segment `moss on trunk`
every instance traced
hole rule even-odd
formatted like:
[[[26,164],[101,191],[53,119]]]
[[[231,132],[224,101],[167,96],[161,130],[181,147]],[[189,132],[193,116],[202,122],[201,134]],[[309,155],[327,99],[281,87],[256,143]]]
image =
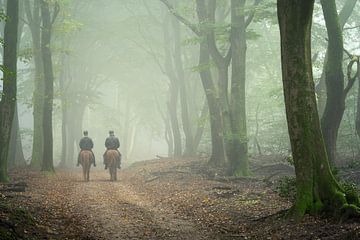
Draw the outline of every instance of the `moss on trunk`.
[[[298,220],[302,218],[305,213],[310,213],[317,214],[321,212],[325,212],[336,217],[341,217],[349,214],[350,208],[352,213],[358,212],[358,204],[354,205],[358,200],[358,196],[348,193],[339,186],[331,171],[320,127],[316,103],[314,84],[312,75],[311,48],[310,42],[311,32],[312,13],[314,1],[289,0],[278,0],[278,15],[280,28],[283,83],[288,126],[295,167],[296,175],[297,195],[295,203],[289,214],[290,217]]]

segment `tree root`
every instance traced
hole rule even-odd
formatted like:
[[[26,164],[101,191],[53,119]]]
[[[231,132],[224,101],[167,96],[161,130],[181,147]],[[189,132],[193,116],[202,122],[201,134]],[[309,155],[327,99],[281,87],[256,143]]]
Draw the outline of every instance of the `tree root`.
[[[360,210],[359,206],[352,204],[344,204],[342,208],[341,209],[340,223],[347,221],[351,219],[355,220],[360,221]]]

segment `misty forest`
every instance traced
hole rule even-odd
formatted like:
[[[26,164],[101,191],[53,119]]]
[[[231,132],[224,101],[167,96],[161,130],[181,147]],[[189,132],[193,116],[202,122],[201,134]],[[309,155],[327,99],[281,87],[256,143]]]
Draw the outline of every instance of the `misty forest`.
[[[0,44],[2,61],[0,68],[0,239],[300,239],[360,239],[360,0],[56,0],[0,0]]]

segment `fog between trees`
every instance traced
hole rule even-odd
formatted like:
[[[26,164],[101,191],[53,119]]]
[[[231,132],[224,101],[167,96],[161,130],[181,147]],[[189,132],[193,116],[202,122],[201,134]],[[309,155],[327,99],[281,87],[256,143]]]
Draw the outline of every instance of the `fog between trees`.
[[[200,156],[208,158],[211,165],[224,167],[228,176],[248,176],[250,160],[260,155],[292,156],[285,109],[281,67],[280,35],[275,1],[198,0],[194,1],[144,0],[75,0],[57,1],[19,0],[19,12],[17,59],[17,107],[13,119],[7,159],[10,167],[26,164],[35,169],[52,170],[54,166],[71,168],[75,166],[79,149],[78,144],[84,130],[88,130],[95,144],[94,151],[99,163],[105,150],[104,143],[110,129],[120,138],[124,164],[130,164],[136,161],[158,157],[183,158]],[[350,59],[359,55],[359,5],[356,0],[342,1],[315,1],[311,37],[311,54],[317,104],[328,157],[333,167],[342,159],[357,159],[360,150],[357,129],[360,129],[358,99],[358,84],[355,69],[358,59],[353,61],[353,68],[347,69]],[[5,9],[6,1],[0,1],[1,6]],[[5,27],[5,21],[1,21],[1,28]],[[349,82],[346,71],[351,73]]]
[[[166,156],[173,151],[164,138],[175,134],[165,127],[171,127],[168,104],[175,106],[172,97],[172,78],[181,78],[185,85],[188,109],[187,120],[181,118],[182,108],[180,95],[176,96],[176,110],[179,128],[175,141],[181,140],[182,149],[186,144],[183,121],[189,121],[194,136],[198,127],[205,127],[197,152],[201,152],[209,155],[211,142],[206,101],[199,74],[203,67],[198,65],[199,45],[201,39],[183,24],[176,23],[178,33],[175,32],[174,22],[178,22],[161,1],[113,1],[109,0],[105,2],[76,0],[59,2],[60,11],[53,25],[51,47],[54,66],[54,110],[53,114],[54,150],[55,166],[60,162],[64,153],[62,146],[62,125],[66,127],[66,158],[71,167],[77,144],[82,135],[82,130],[87,129],[95,141],[96,152],[101,153],[108,130],[113,129],[121,139],[122,149],[130,159],[147,159],[159,155]],[[246,85],[246,103],[247,141],[250,155],[275,153],[286,154],[290,151],[286,127],[280,71],[279,36],[274,2],[268,1],[255,8],[249,2],[246,11],[247,15],[256,10],[255,16],[247,30]],[[36,57],[26,7],[35,12],[36,5],[31,0],[29,5],[24,1],[20,1],[20,33],[18,87],[18,105],[20,129],[25,159],[29,161],[36,154],[33,150],[34,124],[33,118],[36,69],[34,61]],[[347,99],[348,104],[339,134],[339,151],[346,156],[356,156],[358,139],[354,131],[354,123],[356,88]],[[326,31],[320,5],[316,4],[314,13],[313,36],[314,71],[315,81],[319,79],[322,72],[326,46]],[[216,12],[216,37],[220,53],[225,54],[229,47],[228,37],[230,20],[229,3],[225,1],[219,1]],[[356,45],[357,28],[351,29],[356,23],[357,12],[352,12],[344,34],[346,48],[356,52]],[[195,2],[177,3],[174,11],[193,23],[197,23]],[[215,63],[211,63],[208,67],[211,71],[215,82],[217,73]],[[177,37],[179,42],[179,49],[175,49],[173,42]],[[181,59],[175,60],[174,54],[181,54]],[[175,65],[180,65],[182,73],[178,73]],[[342,2],[338,1],[338,9],[342,8]],[[180,86],[176,82],[178,94]]]

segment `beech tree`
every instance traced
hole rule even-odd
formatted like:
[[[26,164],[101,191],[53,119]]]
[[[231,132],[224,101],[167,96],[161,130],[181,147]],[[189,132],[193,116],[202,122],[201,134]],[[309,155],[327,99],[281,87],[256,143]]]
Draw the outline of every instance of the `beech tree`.
[[[7,16],[4,31],[4,43],[3,66],[3,90],[1,95],[0,108],[0,182],[8,181],[7,164],[12,124],[15,111],[17,94],[17,53],[19,6],[18,0],[11,0],[7,2],[7,7],[6,12]]]
[[[43,152],[42,171],[54,171],[53,160],[53,138],[52,119],[53,109],[54,87],[54,79],[51,49],[50,50],[51,42],[52,24],[53,24],[59,11],[59,6],[56,2],[54,9],[53,16],[51,16],[49,4],[46,0],[41,0],[41,15],[42,19],[41,42],[41,49],[43,66],[44,74],[44,88],[45,92],[43,110],[43,116],[42,120],[43,126],[43,138],[46,143],[46,147],[44,147]]]
[[[311,28],[314,0],[278,0],[277,4],[281,41],[281,54],[283,86],[288,127],[296,174],[296,186],[297,190],[296,199],[289,216],[295,219],[301,219],[305,213],[315,213],[326,212],[338,217],[345,216],[358,215],[359,211],[359,199],[356,194],[344,191],[332,174],[329,163],[321,131],[317,108],[312,71],[311,52]]]
[[[34,168],[38,169],[41,167],[43,148],[44,143],[43,138],[43,127],[42,121],[44,98],[44,86],[43,67],[41,51],[41,10],[40,0],[24,0],[24,6],[28,25],[31,33],[32,41],[33,58],[35,71],[34,76],[33,108],[33,120],[34,118],[33,129],[34,129],[32,146],[31,165]]]
[[[344,47],[343,44],[342,29],[337,12],[335,0],[321,0],[328,36],[328,46],[326,63],[324,67],[325,71],[325,80],[327,92],[327,96],[325,108],[321,121],[322,130],[330,163],[334,163],[336,152],[336,145],[339,127],[345,110],[345,100],[350,90],[353,85],[354,81],[349,81],[345,87],[343,68],[343,51]]]

